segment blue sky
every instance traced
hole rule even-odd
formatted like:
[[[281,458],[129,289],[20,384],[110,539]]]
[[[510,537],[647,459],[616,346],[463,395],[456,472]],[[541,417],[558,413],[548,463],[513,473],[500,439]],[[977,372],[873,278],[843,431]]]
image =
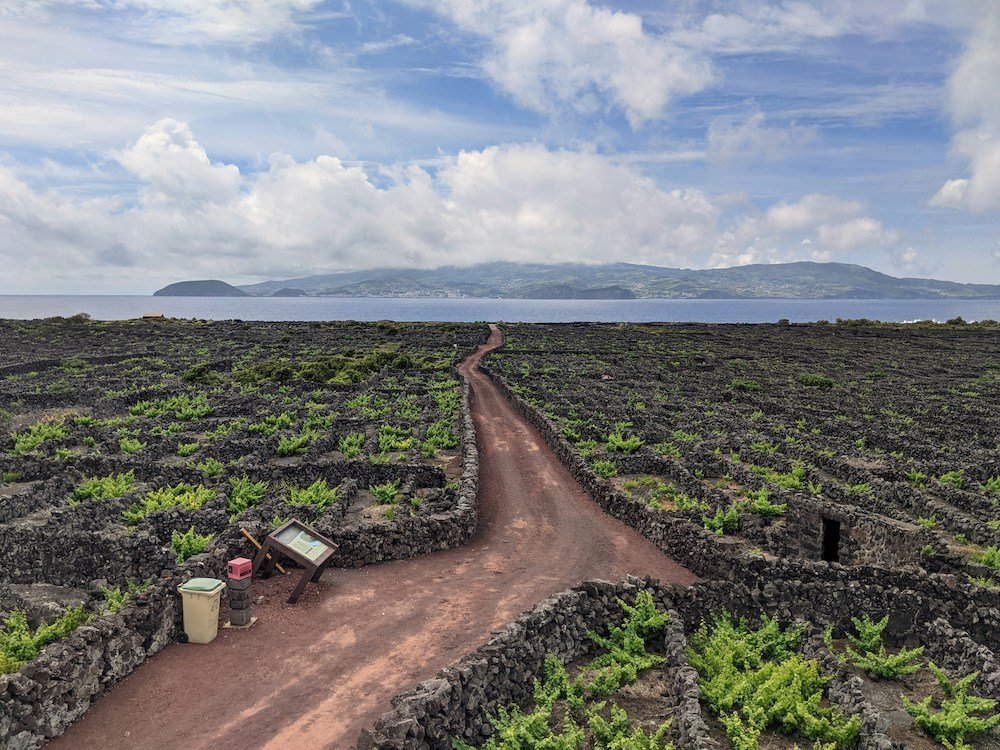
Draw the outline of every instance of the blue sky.
[[[388,3],[309,0],[0,0],[0,259],[7,269],[0,293],[147,292],[178,279],[214,277],[238,283],[365,267],[462,265],[487,260],[614,262],[703,267],[805,259],[860,263],[888,273],[1000,284],[1000,4],[992,0],[793,0],[774,2],[685,0],[602,3],[586,0],[406,0]]]

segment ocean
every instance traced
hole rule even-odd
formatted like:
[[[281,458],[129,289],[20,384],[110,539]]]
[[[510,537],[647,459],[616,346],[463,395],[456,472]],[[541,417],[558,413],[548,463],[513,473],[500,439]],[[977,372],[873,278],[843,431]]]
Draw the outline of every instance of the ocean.
[[[136,318],[150,312],[161,312],[169,317],[219,320],[232,319],[264,321],[371,320],[463,322],[478,321],[539,322],[673,322],[764,323],[787,319],[792,322],[833,321],[838,318],[865,318],[899,322],[926,320],[944,321],[959,316],[970,322],[983,319],[1000,320],[1000,300],[800,300],[796,299],[714,300],[537,300],[501,299],[327,298],[219,298],[128,296],[56,296],[0,295],[0,318],[29,319],[88,313],[95,319],[112,320]]]

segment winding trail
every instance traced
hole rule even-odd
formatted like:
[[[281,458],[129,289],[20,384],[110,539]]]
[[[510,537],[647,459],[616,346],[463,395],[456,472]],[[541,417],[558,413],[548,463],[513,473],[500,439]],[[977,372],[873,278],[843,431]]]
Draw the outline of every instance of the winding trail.
[[[476,648],[495,630],[547,596],[586,579],[618,580],[626,574],[649,575],[663,580],[689,584],[695,577],[631,528],[603,513],[565,469],[541,438],[477,366],[482,354],[502,344],[502,334],[495,326],[489,340],[458,367],[470,383],[480,457],[479,526],[470,542],[460,548],[359,569],[331,570],[292,607],[283,602],[298,575],[255,583],[254,595],[265,594],[267,603],[254,609],[260,620],[250,631],[221,631],[218,639],[206,646],[172,644],[148,661],[96,703],[84,717],[47,746],[53,750],[231,750],[251,748],[274,750],[344,750],[389,706],[388,699]]]

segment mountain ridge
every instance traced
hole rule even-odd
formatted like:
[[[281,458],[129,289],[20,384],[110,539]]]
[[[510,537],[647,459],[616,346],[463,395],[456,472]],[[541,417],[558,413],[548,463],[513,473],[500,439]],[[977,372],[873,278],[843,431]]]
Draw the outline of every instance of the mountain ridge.
[[[388,268],[315,275],[232,287],[251,296],[290,295],[295,289],[309,296],[362,297],[383,297],[575,299],[619,299],[642,298],[707,299],[792,298],[811,299],[1000,299],[1000,285],[970,284],[912,277],[894,277],[860,265],[806,261],[778,264],[759,264],[713,269],[685,269],[623,263],[599,265],[518,263],[499,261],[468,266],[446,266],[435,269]],[[161,296],[178,293],[166,291],[179,286],[175,284],[155,293]]]

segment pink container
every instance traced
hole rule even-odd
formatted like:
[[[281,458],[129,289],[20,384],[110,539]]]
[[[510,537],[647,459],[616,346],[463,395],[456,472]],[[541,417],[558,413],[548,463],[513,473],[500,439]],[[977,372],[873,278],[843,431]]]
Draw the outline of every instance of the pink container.
[[[252,561],[241,557],[228,561],[228,577],[232,579],[239,580],[245,579],[250,577],[252,572]]]

